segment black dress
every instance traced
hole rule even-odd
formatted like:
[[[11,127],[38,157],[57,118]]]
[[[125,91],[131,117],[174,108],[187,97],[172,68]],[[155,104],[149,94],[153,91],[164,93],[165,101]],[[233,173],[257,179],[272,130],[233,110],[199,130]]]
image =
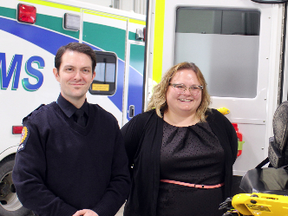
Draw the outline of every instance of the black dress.
[[[202,122],[189,127],[176,127],[164,122],[163,129],[163,137],[161,149],[160,175],[161,179],[166,179],[195,184],[214,185],[224,182],[224,151],[216,137],[207,123]],[[159,192],[157,206],[157,216],[216,216],[220,216],[224,213],[218,210],[219,205],[223,200],[223,187],[212,189],[201,189],[160,182]]]

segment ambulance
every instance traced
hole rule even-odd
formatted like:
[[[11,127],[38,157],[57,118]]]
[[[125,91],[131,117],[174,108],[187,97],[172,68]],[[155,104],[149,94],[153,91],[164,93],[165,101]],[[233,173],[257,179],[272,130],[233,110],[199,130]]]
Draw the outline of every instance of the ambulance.
[[[111,8],[98,6],[94,4],[76,1],[61,0],[57,1],[29,0],[20,1],[16,0],[2,1],[0,3],[0,122],[0,215],[7,216],[26,216],[30,211],[24,208],[17,198],[11,176],[13,167],[15,154],[20,141],[22,126],[22,119],[42,104],[47,104],[57,99],[60,91],[59,85],[53,76],[54,57],[58,48],[71,42],[78,42],[87,44],[95,50],[97,58],[96,76],[87,94],[87,100],[91,103],[97,103],[116,117],[120,127],[138,113],[142,112],[143,104],[142,100],[145,45],[143,41],[143,30],[146,24],[146,16],[134,13]]]
[[[95,72],[100,76],[95,78],[87,95],[89,102],[98,104],[110,112],[118,119],[119,125],[123,125],[135,115],[144,111],[155,84],[159,83],[163,74],[174,64],[185,61],[194,62],[201,70],[205,77],[212,100],[211,107],[218,109],[233,123],[238,136],[238,156],[233,168],[236,185],[243,175],[268,156],[269,137],[273,136],[272,121],[274,112],[279,104],[287,99],[288,88],[287,65],[287,0],[147,0],[147,22],[145,16],[96,6],[92,4],[75,1],[61,0],[48,1],[32,0],[19,1],[18,0],[1,1],[0,10],[0,102],[1,106],[0,143],[0,215],[24,215],[29,211],[22,207],[16,196],[11,177],[14,157],[20,138],[22,118],[27,115],[41,104],[49,103],[57,98],[60,90],[52,74],[54,56],[59,46],[75,41],[88,44],[96,50],[99,62]],[[37,17],[26,23],[27,17],[24,8]],[[146,34],[143,29],[147,23]]]
[[[149,0],[147,18],[146,60],[145,64],[146,82],[144,93],[145,97],[150,97],[152,86],[159,82],[163,74],[173,65],[183,61],[194,62],[201,70],[208,84],[208,88],[212,101],[211,107],[221,110],[233,124],[238,136],[238,157],[234,165],[234,178],[237,189],[239,181],[246,171],[253,168],[268,156],[269,137],[273,136],[272,123],[274,111],[281,102],[287,100],[288,81],[287,60],[287,0],[159,0]]]

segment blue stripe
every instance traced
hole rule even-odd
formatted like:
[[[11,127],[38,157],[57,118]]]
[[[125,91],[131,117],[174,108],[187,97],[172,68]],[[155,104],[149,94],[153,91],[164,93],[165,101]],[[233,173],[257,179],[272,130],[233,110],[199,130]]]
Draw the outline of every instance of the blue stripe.
[[[19,23],[16,21],[11,20],[0,17],[0,29],[7,32],[19,37],[32,43],[51,53],[51,54],[56,55],[57,50],[62,46],[67,44],[71,42],[78,42],[78,40],[54,32],[49,30],[40,28],[32,25]],[[130,75],[132,79],[130,79],[129,95],[134,97],[129,100],[129,104],[133,104],[137,107],[136,114],[141,113],[139,112],[143,111],[138,108],[142,108],[142,90],[143,84],[142,82],[143,78],[139,77],[140,74],[132,68],[130,68]],[[107,96],[117,107],[121,112],[122,108],[122,97],[124,78],[124,67],[125,69],[124,60],[118,59],[117,91],[113,96]],[[99,50],[97,46],[90,45],[94,50]],[[142,83],[135,83],[139,81]]]
[[[63,45],[67,44],[71,42],[78,42],[78,40],[68,37],[64,35],[57,34],[54,32],[44,29],[39,28],[39,27],[27,24],[23,24],[19,23],[16,21],[11,20],[0,17],[0,29],[7,32],[26,40],[40,47],[54,55],[56,55],[57,50]]]

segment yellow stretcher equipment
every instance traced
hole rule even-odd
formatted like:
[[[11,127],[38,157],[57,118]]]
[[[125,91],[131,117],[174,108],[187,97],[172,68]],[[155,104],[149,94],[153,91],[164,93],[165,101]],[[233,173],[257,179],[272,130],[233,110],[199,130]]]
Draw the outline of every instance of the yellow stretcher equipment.
[[[272,216],[288,216],[288,197],[283,195],[279,195],[262,193],[242,193],[235,195],[232,199],[232,206],[237,210],[243,215]]]
[[[244,193],[240,193],[233,196],[232,199],[228,197],[224,202],[220,204],[220,210],[224,209],[228,210],[223,216],[249,215],[262,216],[288,216],[288,101],[284,101],[276,110],[273,117],[273,136],[269,140],[268,157],[253,169],[247,171],[245,175],[243,176],[239,187]],[[262,167],[269,162],[270,162],[269,167]]]

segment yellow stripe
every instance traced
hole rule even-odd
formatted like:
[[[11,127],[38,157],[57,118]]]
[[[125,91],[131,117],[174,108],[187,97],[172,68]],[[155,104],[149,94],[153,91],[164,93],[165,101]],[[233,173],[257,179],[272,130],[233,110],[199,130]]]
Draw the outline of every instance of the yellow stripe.
[[[21,2],[25,2],[29,3],[42,5],[57,8],[71,11],[80,12],[81,10],[81,8],[74,7],[56,3],[53,3],[41,0],[24,0]],[[117,19],[120,20],[125,20],[129,19],[129,22],[137,24],[146,25],[146,22],[141,20],[131,19],[126,17],[114,15],[115,14],[110,14],[96,11],[96,13],[100,15],[100,16]],[[95,14],[95,11],[89,10],[85,10],[85,13],[92,14],[96,15]]]
[[[97,11],[89,10],[85,10],[83,11],[87,14],[95,15],[103,17],[110,18],[123,21],[129,20],[129,22],[137,24],[146,25],[146,22],[145,21],[133,19],[126,17],[113,14],[106,13]]]
[[[80,12],[81,9],[76,7],[64,5],[62,4],[55,3],[39,0],[24,0],[21,2],[25,2],[29,3],[42,5],[56,8],[61,9],[63,9],[76,12]]]
[[[92,15],[104,17],[109,18],[113,18],[118,20],[125,21],[127,20],[127,18],[111,14],[109,14],[97,11],[89,10],[84,10],[84,13]]]
[[[152,78],[155,82],[159,83],[161,79],[162,75],[162,71],[163,53],[163,46],[164,26],[165,6],[165,0],[156,0],[155,11],[155,17],[154,36],[154,41],[153,60],[153,74]]]
[[[135,24],[146,25],[146,21],[137,20],[133,19],[129,19],[129,23],[130,22]]]

